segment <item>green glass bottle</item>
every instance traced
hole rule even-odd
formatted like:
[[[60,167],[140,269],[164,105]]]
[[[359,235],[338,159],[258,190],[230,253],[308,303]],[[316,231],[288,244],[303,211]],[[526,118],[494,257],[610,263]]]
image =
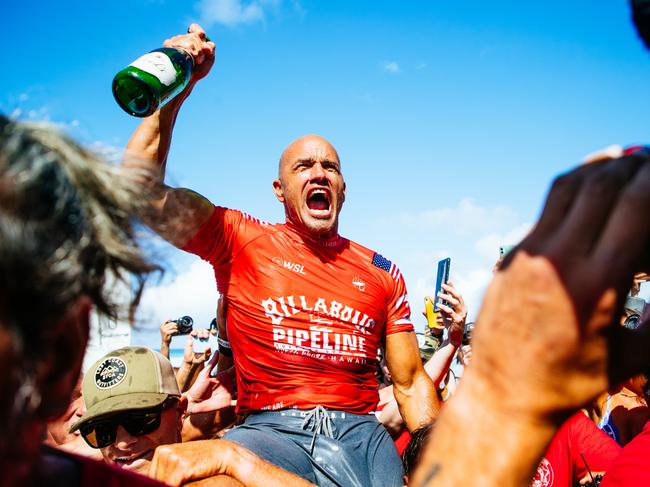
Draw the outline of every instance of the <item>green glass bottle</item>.
[[[113,80],[112,87],[113,94],[120,107],[131,115],[138,117],[147,117],[163,106],[184,89],[189,82],[194,63],[192,56],[183,49],[163,47],[152,51],[136,60],[128,66],[117,73]]]

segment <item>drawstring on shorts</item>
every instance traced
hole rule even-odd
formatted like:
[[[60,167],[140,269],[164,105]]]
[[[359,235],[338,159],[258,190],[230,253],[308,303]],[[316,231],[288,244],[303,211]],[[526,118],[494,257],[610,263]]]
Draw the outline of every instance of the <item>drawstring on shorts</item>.
[[[317,435],[322,434],[330,438],[334,438],[333,433],[333,425],[328,410],[320,405],[307,412],[301,426],[303,430],[308,430],[314,432],[310,447],[310,455],[312,455]]]

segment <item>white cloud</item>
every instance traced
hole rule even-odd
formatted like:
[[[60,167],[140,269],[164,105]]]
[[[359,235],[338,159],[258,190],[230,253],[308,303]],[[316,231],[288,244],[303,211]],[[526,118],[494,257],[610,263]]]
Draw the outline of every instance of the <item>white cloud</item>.
[[[394,61],[384,61],[382,64],[383,69],[387,72],[392,74],[396,74],[400,72],[400,67],[398,63]]]
[[[498,205],[490,208],[479,205],[473,198],[462,198],[455,207],[427,210],[415,213],[406,213],[388,218],[381,224],[400,224],[409,228],[440,227],[444,228],[446,232],[451,232],[460,236],[497,231],[504,231],[511,228],[517,223],[518,217],[513,209],[504,205]]]
[[[230,27],[256,23],[265,20],[267,12],[270,8],[277,7],[282,2],[279,0],[254,0],[250,1],[234,0],[200,0],[197,4],[197,8],[200,14],[201,22],[206,28],[210,26],[218,24]],[[294,7],[300,3],[294,2]]]
[[[516,245],[526,236],[532,227],[532,223],[523,223],[506,232],[500,233],[490,233],[478,239],[475,243],[475,248],[479,253],[487,258],[495,258],[495,249],[504,245]]]
[[[119,147],[106,143],[102,141],[95,141],[89,145],[90,149],[94,152],[102,157],[106,160],[113,163],[117,163],[122,160],[123,151],[123,147]],[[73,120],[70,126],[75,127],[79,126],[78,120]]]
[[[417,70],[421,70],[427,67],[429,65],[426,63],[420,63],[414,68]]]
[[[448,256],[452,261],[450,278],[464,297],[469,309],[469,317],[472,321],[478,312],[485,289],[491,278],[493,266],[498,257],[499,246],[518,243],[531,227],[530,223],[522,222],[516,210],[504,205],[485,206],[470,198],[463,198],[454,206],[388,216],[376,221],[379,228],[391,228],[391,233],[401,236],[400,241],[390,242],[383,240],[387,248],[382,248],[382,254],[396,261],[406,279],[416,328],[420,329],[425,323],[420,317],[424,296],[434,293],[437,261]]]
[[[174,319],[186,315],[192,316],[196,327],[207,328],[216,313],[217,293],[214,274],[211,266],[202,260],[195,259],[184,272],[178,273],[172,281],[155,286],[145,288],[138,312],[138,322],[139,326],[157,331],[160,324],[167,319]],[[160,344],[148,344],[155,347]]]

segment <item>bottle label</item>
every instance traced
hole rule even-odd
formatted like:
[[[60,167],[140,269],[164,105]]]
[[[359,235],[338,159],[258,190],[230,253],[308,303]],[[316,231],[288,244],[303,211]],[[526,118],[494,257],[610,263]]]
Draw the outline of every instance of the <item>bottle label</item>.
[[[170,86],[176,79],[177,73],[169,57],[161,52],[151,52],[139,58],[132,63],[130,65],[146,72],[158,78],[161,83],[166,86]]]

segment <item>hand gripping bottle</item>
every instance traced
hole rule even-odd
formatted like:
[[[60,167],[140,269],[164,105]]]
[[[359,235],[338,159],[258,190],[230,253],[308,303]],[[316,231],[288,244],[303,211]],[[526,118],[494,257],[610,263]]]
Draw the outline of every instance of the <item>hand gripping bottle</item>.
[[[115,99],[122,109],[131,115],[138,117],[147,117],[163,106],[182,91],[188,84],[194,64],[192,56],[183,49],[163,47],[152,51],[137,59],[128,66],[117,73],[113,80],[112,89]]]

